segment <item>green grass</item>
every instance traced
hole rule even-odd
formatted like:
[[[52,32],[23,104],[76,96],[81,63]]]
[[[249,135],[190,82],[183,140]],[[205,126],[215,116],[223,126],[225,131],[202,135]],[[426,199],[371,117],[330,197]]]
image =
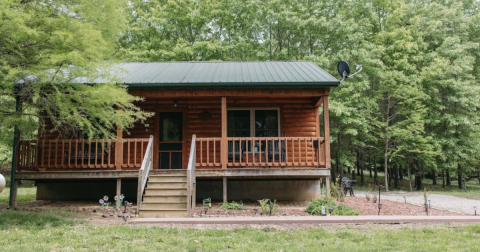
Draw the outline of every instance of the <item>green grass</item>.
[[[41,213],[15,211],[8,213],[0,213],[0,220],[9,220],[0,227],[0,246],[3,251],[64,251],[68,250],[85,251],[383,251],[478,251],[480,235],[480,225],[459,226],[455,227],[441,226],[431,226],[427,228],[390,226],[331,226],[323,228],[312,228],[289,230],[279,230],[269,227],[258,229],[243,228],[230,230],[216,229],[182,229],[159,227],[120,225],[95,226],[84,222],[78,222],[72,221],[73,216],[61,212]]]
[[[31,201],[31,200],[36,198],[36,187],[19,187],[17,191],[17,202],[26,202]],[[5,188],[0,194],[0,203],[8,203],[9,201],[9,195],[10,191],[9,188]]]

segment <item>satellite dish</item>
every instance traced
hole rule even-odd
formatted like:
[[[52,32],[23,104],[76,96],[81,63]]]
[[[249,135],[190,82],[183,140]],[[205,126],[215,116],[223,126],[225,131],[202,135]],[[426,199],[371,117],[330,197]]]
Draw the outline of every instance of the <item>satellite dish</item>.
[[[0,173],[0,193],[4,190],[6,183],[5,179]]]
[[[356,72],[351,75],[350,74],[350,68],[347,62],[343,61],[340,61],[337,66],[337,70],[340,75],[342,77],[342,81],[341,79],[340,83],[344,81],[346,78],[350,78],[361,71],[362,71],[362,67],[361,65],[357,65],[356,68],[357,72]]]
[[[350,68],[347,62],[343,61],[340,61],[337,66],[337,70],[340,75],[343,79],[348,78],[348,77],[350,74]]]

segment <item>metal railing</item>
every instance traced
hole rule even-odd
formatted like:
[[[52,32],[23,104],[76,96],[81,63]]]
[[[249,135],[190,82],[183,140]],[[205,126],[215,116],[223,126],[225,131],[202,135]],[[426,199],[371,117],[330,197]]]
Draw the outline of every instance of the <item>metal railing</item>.
[[[154,169],[153,168],[153,144],[154,140],[153,136],[150,136],[144,158],[143,159],[142,165],[139,171],[138,180],[137,201],[137,214],[141,207],[142,198],[144,190],[146,185],[150,170]]]

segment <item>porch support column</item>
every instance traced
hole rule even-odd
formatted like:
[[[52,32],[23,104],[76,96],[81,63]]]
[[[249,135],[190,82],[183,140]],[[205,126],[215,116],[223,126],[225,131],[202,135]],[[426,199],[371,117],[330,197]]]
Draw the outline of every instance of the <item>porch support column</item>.
[[[117,178],[116,189],[116,194],[119,198],[121,194],[121,178]]]
[[[221,164],[223,169],[227,168],[228,157],[227,156],[228,151],[227,134],[227,108],[226,97],[221,97],[221,128],[222,132],[221,149]],[[225,198],[227,196],[224,196],[224,200]]]
[[[324,118],[324,127],[325,147],[325,160],[326,168],[329,169],[331,168],[330,147],[330,138],[329,119],[328,99],[328,96],[324,96],[323,98]]]
[[[123,161],[123,144],[122,140],[123,136],[123,132],[121,127],[117,126],[117,140],[115,146],[115,164],[116,170],[121,170],[121,168]]]
[[[223,177],[223,201],[224,203],[227,202],[227,177]]]
[[[326,177],[326,183],[325,181],[326,187],[326,197],[330,197],[330,177]]]
[[[319,195],[321,198],[322,194],[322,178],[319,178]]]

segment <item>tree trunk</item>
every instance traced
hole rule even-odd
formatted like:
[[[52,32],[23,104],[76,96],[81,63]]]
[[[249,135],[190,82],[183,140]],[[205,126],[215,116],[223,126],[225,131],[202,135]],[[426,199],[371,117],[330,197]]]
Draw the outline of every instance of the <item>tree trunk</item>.
[[[457,171],[458,175],[458,185],[459,189],[463,189],[464,188],[463,185],[464,181],[463,180],[463,170],[461,165],[459,163],[458,165],[458,169],[457,167],[458,173]]]
[[[447,186],[451,186],[451,178],[448,170],[446,170],[446,184]]]
[[[374,160],[374,168],[373,166],[374,172],[374,184],[376,185],[378,184],[378,180],[377,167],[377,161],[375,157]]]
[[[478,171],[477,174],[479,185],[480,183],[480,171]]]
[[[360,160],[360,167],[361,171],[360,175],[361,179],[361,185],[364,185],[364,168],[365,168],[364,166],[363,153]]]
[[[436,172],[434,171],[432,171],[432,177],[433,175],[432,182],[433,180],[432,185],[437,185],[436,176]]]
[[[415,176],[416,180],[416,190],[419,191],[421,190],[423,186],[422,181],[422,177],[421,175],[417,175]]]
[[[408,163],[407,161],[407,172],[409,181],[410,191],[411,193],[413,189],[412,188],[411,178],[410,169],[410,165]]]
[[[349,165],[348,167],[347,170],[348,168],[348,173],[351,173],[351,167]]]
[[[385,191],[389,192],[388,191],[388,175],[387,177],[388,171],[388,155],[389,133],[389,128],[390,108],[390,98],[389,98],[387,103],[386,120],[385,142],[385,146],[384,163],[385,184]]]
[[[336,178],[335,180],[336,176],[336,172],[335,170],[337,169],[333,168],[331,170],[331,183],[332,181],[335,185]],[[336,166],[338,170],[338,162],[336,165]]]
[[[353,169],[351,170],[352,176],[352,180],[356,180],[356,174],[355,169]]]
[[[372,178],[372,165],[371,158],[369,158],[368,168],[369,170],[369,177]],[[480,179],[480,171],[479,173],[479,181]]]
[[[446,183],[445,178],[445,171],[442,171],[442,188],[445,188],[445,181]]]
[[[400,166],[399,169],[399,179],[402,180],[404,179],[404,167]]]
[[[400,189],[399,180],[399,171],[398,164],[396,164],[395,167],[395,181],[394,179],[395,187],[396,189]]]

